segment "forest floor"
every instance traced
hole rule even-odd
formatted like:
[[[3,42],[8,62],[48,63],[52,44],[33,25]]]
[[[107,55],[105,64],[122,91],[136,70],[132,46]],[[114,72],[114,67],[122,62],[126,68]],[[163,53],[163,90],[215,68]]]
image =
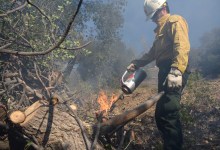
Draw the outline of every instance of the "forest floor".
[[[191,75],[186,88],[183,93],[181,103],[181,120],[183,128],[184,140],[184,144],[183,149],[188,150],[193,149],[195,150],[220,149],[220,84],[220,79],[210,80],[205,80],[200,78],[196,75]],[[134,133],[133,138],[128,144],[123,146],[123,149],[130,149],[134,150],[147,149],[162,150],[162,140],[160,136],[160,133],[157,129],[154,116],[155,106],[154,106],[130,122],[125,126],[125,129],[130,130]],[[157,85],[155,78],[154,80],[149,80],[148,83],[144,83],[133,92],[133,94],[125,96],[124,100],[119,100],[116,104],[116,106],[112,114],[120,114],[126,111],[134,108],[139,105],[144,103],[149,97],[155,95],[157,92],[156,84]],[[98,109],[96,104],[97,95],[91,98],[90,102],[86,103],[86,107],[79,107],[78,113],[82,120],[90,124],[95,124],[96,120],[95,116],[95,112]]]

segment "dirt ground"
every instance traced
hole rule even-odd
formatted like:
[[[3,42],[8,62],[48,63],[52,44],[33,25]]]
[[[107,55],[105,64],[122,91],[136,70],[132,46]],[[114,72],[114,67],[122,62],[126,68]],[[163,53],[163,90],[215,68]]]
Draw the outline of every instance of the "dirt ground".
[[[182,107],[181,112],[181,119],[183,128],[184,140],[184,145],[183,149],[187,150],[194,149],[202,150],[211,149],[215,150],[220,149],[220,122],[219,118],[220,114],[220,94],[219,96],[220,90],[220,80],[200,80],[192,78],[189,82],[183,93],[181,103]],[[133,140],[124,145],[123,149],[129,149],[136,150],[144,149],[148,150],[153,149],[158,150],[162,150],[162,140],[156,126],[154,115],[155,105],[148,110],[144,113],[136,118],[125,126],[125,129],[133,132]],[[113,116],[134,108],[145,102],[149,97],[154,96],[157,92],[157,84],[156,79],[151,79],[146,82],[146,81],[131,94],[125,96],[124,100],[119,100],[116,104],[116,106],[110,116]],[[89,104],[88,109],[81,110],[82,114],[84,111],[83,119],[85,122],[94,124],[96,120],[94,113],[97,109],[96,101],[94,96],[93,104]]]

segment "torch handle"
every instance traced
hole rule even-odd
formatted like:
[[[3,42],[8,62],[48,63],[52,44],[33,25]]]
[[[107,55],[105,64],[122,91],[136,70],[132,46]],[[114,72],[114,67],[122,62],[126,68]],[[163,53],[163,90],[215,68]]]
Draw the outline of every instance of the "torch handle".
[[[124,77],[127,75],[128,71],[126,70],[123,75],[121,79],[122,83],[125,84]]]

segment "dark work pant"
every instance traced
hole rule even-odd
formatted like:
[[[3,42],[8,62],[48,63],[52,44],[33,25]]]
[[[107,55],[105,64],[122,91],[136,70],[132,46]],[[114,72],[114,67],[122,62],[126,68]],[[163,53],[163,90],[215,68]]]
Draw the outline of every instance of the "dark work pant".
[[[158,80],[158,92],[165,91],[165,93],[158,102],[156,106],[155,117],[157,126],[160,131],[161,131],[163,140],[164,140],[164,150],[178,150],[182,149],[183,138],[182,133],[182,128],[181,126],[179,113],[182,88],[178,91],[172,92],[168,91],[166,83],[164,86],[163,84],[170,70],[170,65],[166,66],[166,65],[159,67]],[[188,73],[184,73],[183,76],[183,87],[185,86],[187,78],[188,78]]]

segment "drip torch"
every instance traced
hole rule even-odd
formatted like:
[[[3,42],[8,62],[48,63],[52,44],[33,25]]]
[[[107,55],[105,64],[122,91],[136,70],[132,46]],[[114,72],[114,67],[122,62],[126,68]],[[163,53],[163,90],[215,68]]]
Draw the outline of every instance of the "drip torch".
[[[131,94],[140,84],[147,76],[146,72],[143,69],[139,68],[135,71],[134,72],[130,72],[126,70],[123,75],[121,80],[122,84],[121,88],[124,93],[127,94]],[[126,75],[127,77],[125,80]]]

